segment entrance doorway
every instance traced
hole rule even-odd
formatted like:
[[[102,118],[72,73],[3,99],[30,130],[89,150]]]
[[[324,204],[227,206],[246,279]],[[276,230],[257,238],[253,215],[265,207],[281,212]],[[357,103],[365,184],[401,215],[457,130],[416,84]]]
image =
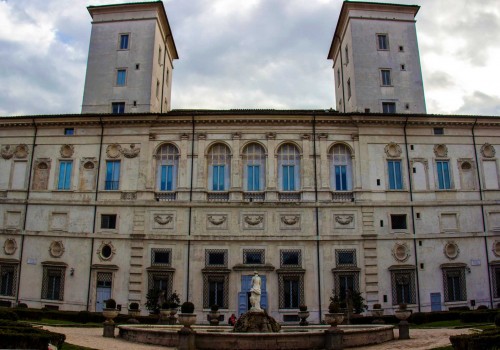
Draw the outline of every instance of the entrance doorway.
[[[238,294],[238,317],[247,311],[251,308],[250,299],[250,295],[251,295],[250,291],[252,283],[252,279],[253,275],[243,275],[241,281],[241,290]],[[262,309],[267,309],[268,305],[267,301],[266,280],[266,276],[260,275],[261,281],[261,300],[260,304]]]
[[[441,293],[432,293],[430,294],[431,302],[431,311],[441,311]]]
[[[95,312],[102,312],[105,305],[105,301],[111,298],[112,282],[112,273],[102,272],[97,272],[96,291],[96,299]]]

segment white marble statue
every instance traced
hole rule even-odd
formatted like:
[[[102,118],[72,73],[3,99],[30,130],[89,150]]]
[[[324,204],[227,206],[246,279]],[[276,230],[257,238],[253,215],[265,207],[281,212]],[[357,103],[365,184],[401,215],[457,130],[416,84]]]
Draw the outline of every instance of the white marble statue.
[[[250,311],[254,311],[261,312],[263,311],[260,306],[261,294],[261,279],[259,276],[257,271],[254,271],[254,275],[252,279],[252,285],[250,290],[251,294],[250,299],[251,306]]]

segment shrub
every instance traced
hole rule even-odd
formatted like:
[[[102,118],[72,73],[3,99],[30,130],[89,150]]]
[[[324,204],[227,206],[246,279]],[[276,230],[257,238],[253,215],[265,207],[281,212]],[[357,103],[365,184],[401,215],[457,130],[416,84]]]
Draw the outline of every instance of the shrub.
[[[85,323],[91,322],[90,321],[91,317],[91,313],[88,311],[83,310],[78,312],[77,317],[78,322],[86,324]]]
[[[186,301],[181,306],[181,313],[193,313],[194,311],[195,306],[194,305],[192,302]]]
[[[498,349],[498,344],[500,344],[500,330],[487,330],[477,334],[472,334],[453,336],[450,337],[450,342],[452,343],[454,350],[493,350]]]
[[[28,308],[28,307],[26,303],[19,303],[17,306],[17,308]]]
[[[498,314],[495,316],[494,322],[497,327],[500,327],[500,313],[496,313]]]
[[[426,312],[428,313],[420,312],[416,312],[411,315],[408,321],[415,324],[420,324],[432,322],[445,321],[456,320],[460,319],[460,312],[456,311],[436,311],[434,312]]]
[[[116,309],[116,301],[113,299],[109,299],[105,301],[106,308],[111,309]]]
[[[340,305],[338,296],[334,292],[332,297],[330,297],[330,303],[328,309],[330,314],[331,313],[339,313],[340,311]]]
[[[489,308],[485,305],[479,305],[477,308],[477,310],[485,310]]]
[[[210,308],[212,312],[217,312],[219,310],[219,306],[215,304],[210,307]]]
[[[21,320],[41,320],[43,315],[42,311],[38,309],[20,308],[15,308],[13,310]]]
[[[180,303],[180,299],[179,295],[175,292],[173,293],[172,293],[168,299],[169,307],[170,308],[178,308]]]
[[[129,304],[129,309],[132,310],[139,310],[139,303],[135,302],[133,302]]]
[[[303,312],[306,311],[307,311],[307,306],[305,305],[300,305],[299,308],[299,310]]]
[[[159,312],[160,306],[158,302],[160,294],[160,290],[156,288],[153,288],[148,291],[146,298],[147,300],[145,305],[148,310],[152,313],[156,314]]]
[[[467,312],[460,313],[460,320],[465,323],[474,323],[489,322],[493,323],[496,315],[498,311],[492,310],[483,310],[479,311],[475,311]]]
[[[47,349],[49,342],[59,348],[61,347],[65,339],[65,335],[31,327],[29,324],[10,321],[0,321],[0,339],[2,339],[2,348],[43,349]]]
[[[0,309],[0,320],[7,320],[16,321],[19,319],[18,315],[14,312],[10,310],[4,310]]]

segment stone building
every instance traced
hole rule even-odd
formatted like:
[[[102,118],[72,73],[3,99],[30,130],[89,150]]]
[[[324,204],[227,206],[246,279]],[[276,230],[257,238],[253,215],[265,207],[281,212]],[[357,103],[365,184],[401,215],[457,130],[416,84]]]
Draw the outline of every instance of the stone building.
[[[193,301],[201,323],[212,304],[219,304],[224,317],[247,310],[251,276],[256,269],[262,277],[262,306],[281,322],[296,322],[299,304],[306,304],[311,312],[310,320],[317,323],[327,308],[332,291],[343,296],[349,288],[360,292],[370,307],[379,302],[388,314],[403,301],[416,311],[444,310],[474,303],[489,305],[500,303],[500,212],[499,166],[495,151],[500,145],[500,118],[491,116],[426,115],[413,19],[419,7],[365,3],[344,3],[329,56],[334,60],[334,75],[341,68],[341,80],[335,82],[336,95],[341,97],[350,76],[353,102],[332,110],[170,110],[172,60],[178,58],[162,2],[88,7],[94,19],[82,114],[0,117],[0,238],[4,246],[0,253],[0,301],[7,306],[22,302],[32,307],[57,307],[64,310],[101,310],[105,299],[112,297],[123,307],[134,301],[144,305],[148,290],[155,288],[180,293],[181,299]],[[392,86],[363,81],[357,66],[378,82],[389,67]],[[362,60],[369,52],[357,51],[359,39],[381,59],[368,66]],[[338,61],[346,45],[351,65]],[[383,110],[383,103],[395,101],[396,109]],[[406,64],[408,72],[396,72],[397,64]],[[390,58],[399,54],[402,45],[405,61]],[[377,23],[368,25],[361,23],[364,16]],[[389,46],[379,49],[385,39]]]

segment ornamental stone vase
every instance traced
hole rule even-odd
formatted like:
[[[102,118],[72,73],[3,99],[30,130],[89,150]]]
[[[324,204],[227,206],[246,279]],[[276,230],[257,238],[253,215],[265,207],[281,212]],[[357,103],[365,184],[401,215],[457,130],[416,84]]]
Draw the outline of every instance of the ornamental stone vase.
[[[217,326],[219,325],[219,321],[220,313],[217,311],[212,311],[209,313],[209,317],[210,325],[213,326]]]
[[[407,320],[410,316],[412,312],[411,310],[402,309],[398,309],[394,311],[395,317],[402,321]]]
[[[104,308],[102,312],[103,315],[106,319],[105,323],[109,323],[112,324],[114,323],[113,319],[117,317],[119,313],[120,312],[116,309],[108,308]]]
[[[333,328],[337,327],[337,325],[342,323],[344,319],[345,315],[342,313],[326,313],[325,316],[325,322],[331,326],[331,328]]]
[[[178,316],[178,322],[184,326],[183,328],[190,329],[192,328],[190,327],[196,323],[197,315],[193,313],[179,313]]]
[[[310,314],[309,311],[299,311],[298,314],[298,316],[301,320],[299,324],[301,326],[306,326],[310,324],[307,322],[307,318],[308,318]]]

